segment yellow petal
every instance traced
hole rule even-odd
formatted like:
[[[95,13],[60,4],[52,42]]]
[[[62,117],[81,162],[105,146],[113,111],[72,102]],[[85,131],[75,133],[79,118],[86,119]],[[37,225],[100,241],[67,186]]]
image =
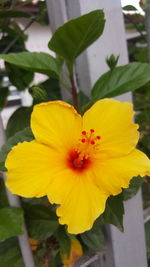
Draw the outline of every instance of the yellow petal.
[[[67,148],[74,145],[78,140],[81,134],[81,129],[82,121],[81,117],[72,106],[62,101],[53,101],[49,102],[40,104],[34,106],[34,109],[31,118],[31,127],[33,131],[35,138],[41,143],[48,144],[58,149],[63,147],[67,147]]]
[[[69,257],[66,253],[61,253],[61,257],[63,262],[66,267],[73,267],[75,262],[81,257],[83,253],[81,244],[80,243],[77,239],[72,239],[71,242],[71,246],[70,253]]]
[[[45,145],[40,144],[35,141],[27,142],[21,143],[14,147],[8,155],[5,165],[8,170],[7,175],[7,179],[6,184],[12,193],[22,196],[27,197],[40,197],[46,195],[47,187],[53,178],[54,174],[62,168],[62,164],[59,163],[60,158],[58,153],[53,150],[49,147]]]
[[[129,186],[130,180],[135,176],[141,175],[140,176],[150,175],[150,161],[143,152],[139,151],[140,150],[135,149],[128,155],[124,157],[108,159],[109,160],[104,160],[98,161],[93,169],[93,171],[95,174],[95,180],[96,184],[106,192],[111,195],[115,195],[121,192],[121,188],[126,188]]]
[[[80,175],[74,174],[68,170],[67,170],[62,173],[59,173],[59,177],[58,175],[49,186],[48,191],[48,197],[51,203],[61,204],[57,209],[57,214],[60,218],[59,220],[60,224],[68,224],[68,232],[75,234],[81,233],[91,228],[96,218],[104,211],[105,207],[105,203],[108,196],[93,183],[91,181],[90,173],[84,173],[84,176]]]
[[[91,129],[95,129],[95,134],[101,136],[100,144],[99,148],[101,152],[102,157],[111,157],[122,156],[127,154],[131,152],[135,147],[138,141],[139,135],[137,130],[138,126],[132,122],[133,117],[134,113],[132,109],[132,104],[128,103],[122,103],[116,100],[110,99],[104,99],[97,102],[84,114],[83,119],[83,129],[87,130]]]

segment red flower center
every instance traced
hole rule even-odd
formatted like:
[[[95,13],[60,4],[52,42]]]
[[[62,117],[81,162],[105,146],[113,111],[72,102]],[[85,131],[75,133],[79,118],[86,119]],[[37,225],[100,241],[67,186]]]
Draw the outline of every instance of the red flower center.
[[[82,138],[80,139],[76,149],[72,149],[69,153],[67,160],[67,165],[72,169],[78,172],[82,172],[84,170],[88,168],[91,163],[91,156],[96,150],[99,145],[99,144],[96,143],[102,138],[99,136],[95,136],[94,132],[96,132],[92,129],[91,128],[89,132],[84,131],[83,130],[81,134]]]
[[[90,158],[86,158],[85,154],[84,156],[81,156],[81,153],[77,151],[73,150],[69,153],[68,161],[67,161],[70,168],[76,171],[81,172],[87,168],[91,162]]]

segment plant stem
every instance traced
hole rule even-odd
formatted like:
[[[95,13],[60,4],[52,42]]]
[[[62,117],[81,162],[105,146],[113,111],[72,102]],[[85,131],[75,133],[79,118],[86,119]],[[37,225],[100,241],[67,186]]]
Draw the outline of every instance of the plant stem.
[[[17,35],[10,43],[2,52],[2,54],[6,54],[16,42],[20,37],[23,33],[24,35],[24,33],[32,24],[37,18],[33,17],[35,18],[32,18],[29,22],[21,32],[21,34]]]
[[[74,77],[72,76],[70,76],[71,88],[71,92],[73,100],[73,104],[76,110],[78,111],[78,100],[77,89],[75,83]]]

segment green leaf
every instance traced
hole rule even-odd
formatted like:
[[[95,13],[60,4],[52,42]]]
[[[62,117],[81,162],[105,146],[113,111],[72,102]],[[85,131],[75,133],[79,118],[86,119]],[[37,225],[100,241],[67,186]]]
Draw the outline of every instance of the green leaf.
[[[1,53],[0,58],[9,63],[20,67],[21,68],[28,70],[32,72],[37,72],[48,75],[55,78],[58,78],[59,74],[59,68],[58,63],[56,59],[50,55],[46,53],[40,52],[20,52],[22,53],[18,53],[2,54]]]
[[[33,86],[29,89],[29,93],[32,95],[33,101],[33,105],[48,101],[48,96],[46,90],[45,90],[41,87],[37,86]]]
[[[34,76],[33,72],[21,69],[18,67],[14,65],[7,63],[5,63],[6,69],[10,82],[20,91],[22,91],[28,88],[29,85],[32,81],[34,77]]]
[[[128,11],[137,11],[137,8],[132,5],[127,5],[123,7],[123,10]]]
[[[3,145],[0,152],[0,170],[2,171],[6,171],[5,165],[5,161],[8,153],[9,153],[13,146],[17,145],[18,142],[28,141],[32,141],[34,138],[30,128],[28,127],[23,130],[18,132],[12,137],[11,137],[7,140],[6,144]]]
[[[5,254],[0,256],[0,266],[3,267],[24,267],[24,265],[21,254],[18,248],[10,247],[12,248],[8,250]]]
[[[0,209],[0,241],[3,241],[8,238],[19,235],[23,234],[22,226],[23,222],[23,212],[21,208],[11,207],[7,207]]]
[[[39,204],[37,205],[26,205],[25,208],[25,217],[27,225],[28,230],[30,237],[39,240],[45,240],[49,237],[53,235],[53,233],[57,230],[58,226],[58,222],[57,218],[55,214],[51,209],[52,208],[48,207]]]
[[[20,107],[15,111],[9,119],[7,125],[6,130],[6,134],[7,138],[9,138],[15,134],[15,133],[24,129],[25,128],[30,126],[30,119],[33,108],[34,107]]]
[[[56,79],[50,78],[48,79],[42,83],[38,85],[41,87],[46,91],[48,98],[48,100],[60,100],[62,99],[60,85],[59,86],[59,81]]]
[[[130,63],[126,65],[120,67],[116,67],[113,71],[109,71],[101,76],[96,82],[92,89],[92,96],[94,101],[106,97],[112,97],[123,94],[128,92],[133,91],[139,88],[145,84],[149,81],[150,81],[150,64],[148,63],[138,63],[134,62],[136,63]]]
[[[13,18],[23,18],[23,17],[27,18],[31,17],[31,15],[25,12],[14,10],[0,10],[0,19]]]
[[[18,241],[16,237],[12,237],[2,242],[0,242],[0,266],[3,267],[10,267],[8,266],[15,267],[24,267],[24,266],[21,253],[19,248]]]
[[[91,12],[75,19],[71,20],[63,25],[64,26],[59,27],[54,34],[48,45],[50,49],[57,53],[57,54],[61,56],[68,62],[72,64],[76,57],[81,53],[96,40],[99,38],[103,31],[105,22],[103,10],[95,10]]]
[[[120,194],[114,197],[109,197],[106,204],[106,208],[105,211],[100,218],[105,223],[107,223],[115,225],[119,230],[123,232],[124,228],[123,227],[123,217],[124,213],[123,198],[122,194]]]
[[[101,224],[99,222],[101,221],[97,220],[96,220],[91,230],[87,231],[80,235],[82,240],[87,247],[91,249],[96,251],[100,251],[104,248],[105,242],[104,236],[101,228]]]
[[[59,226],[59,227],[56,233],[55,234],[55,235],[60,247],[60,251],[62,254],[66,254],[69,255],[70,253],[71,243],[71,239],[64,226]]]
[[[139,175],[139,177],[134,177],[131,181],[129,187],[129,188],[123,190],[123,197],[125,201],[133,197],[138,191],[142,184],[142,179]]]

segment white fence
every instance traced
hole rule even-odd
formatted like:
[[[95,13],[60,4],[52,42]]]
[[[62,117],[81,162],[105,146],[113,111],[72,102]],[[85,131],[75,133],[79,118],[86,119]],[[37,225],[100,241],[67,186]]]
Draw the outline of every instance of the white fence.
[[[49,10],[50,25],[53,32],[61,25],[68,20],[79,16],[95,9],[104,9],[106,20],[105,30],[103,36],[78,58],[76,64],[77,83],[88,96],[89,94],[91,86],[101,74],[107,71],[107,66],[105,62],[106,57],[111,54],[120,55],[119,64],[122,65],[128,63],[128,59],[125,34],[121,4],[120,0],[47,0],[48,12]],[[140,191],[134,198],[125,203],[125,207],[124,226],[125,230],[123,234],[113,226],[107,226],[107,247],[103,254],[99,253],[93,256],[91,255],[82,258],[76,265],[84,267],[89,265],[97,267],[146,267],[147,265],[144,232],[144,225],[141,194]],[[118,98],[119,100],[126,101],[131,101],[131,94],[126,94]]]

